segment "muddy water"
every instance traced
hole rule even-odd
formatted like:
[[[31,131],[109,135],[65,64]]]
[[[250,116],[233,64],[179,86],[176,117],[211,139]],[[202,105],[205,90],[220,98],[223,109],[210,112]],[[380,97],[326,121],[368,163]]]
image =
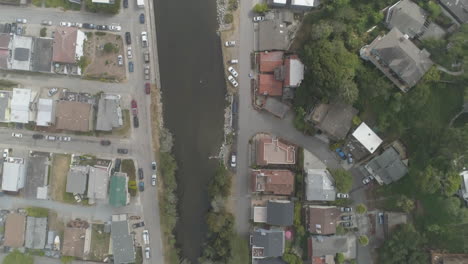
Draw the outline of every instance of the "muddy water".
[[[214,0],[155,0],[159,60],[165,124],[173,134],[175,139],[174,152],[179,168],[177,175],[178,179],[179,213],[180,218],[176,230],[176,236],[183,256],[189,258],[194,264],[200,255],[206,232],[204,217],[209,207],[210,202],[207,193],[207,186],[214,173],[217,161],[207,158],[218,154],[223,135],[223,115],[225,88],[223,73],[220,41],[217,35],[216,4]]]

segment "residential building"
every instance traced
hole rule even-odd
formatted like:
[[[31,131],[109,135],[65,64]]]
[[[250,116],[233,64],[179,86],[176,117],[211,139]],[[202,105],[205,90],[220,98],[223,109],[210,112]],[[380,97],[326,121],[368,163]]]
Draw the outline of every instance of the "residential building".
[[[88,103],[83,102],[71,101],[58,101],[56,107],[56,119],[55,126],[57,129],[61,129],[71,131],[76,131],[87,132],[92,130],[92,124],[93,120],[92,115],[92,105]]]
[[[330,264],[335,264],[334,258],[338,252],[344,255],[346,259],[355,259],[357,246],[355,236],[336,236],[313,236],[309,237],[308,242],[308,253],[309,259],[312,259],[311,263]]]
[[[2,190],[9,192],[17,192],[21,189],[23,189],[25,184],[26,170],[25,160],[22,158],[17,158],[9,157],[3,162],[3,167]]]
[[[284,62],[284,68],[285,66],[284,73],[284,87],[295,87],[293,88],[299,87],[302,82],[304,78],[304,65],[296,54],[286,56]],[[310,0],[303,0],[306,1],[312,1]],[[314,1],[316,0],[311,0]]]
[[[128,191],[128,178],[126,173],[116,172],[110,177],[109,200],[109,204],[115,207],[121,207],[127,205],[130,200],[129,194]]]
[[[286,165],[290,165],[295,164],[296,160],[296,146],[289,144],[282,140],[278,138],[274,138],[269,135],[262,135],[257,141],[256,147],[256,151],[257,165],[264,166],[272,164]]]
[[[394,147],[390,147],[383,152],[383,153],[376,157],[360,168],[360,169],[366,176],[371,175],[374,177],[379,184],[389,184],[398,180],[407,174],[408,170],[407,166],[401,159],[400,155]]]
[[[294,208],[294,203],[290,201],[286,200],[270,200],[267,204],[267,219],[266,223],[270,225],[279,226],[293,226]]]
[[[9,68],[8,67],[8,63],[10,54],[9,50],[9,46],[11,39],[11,38],[10,34],[6,33],[0,33],[0,68],[5,69]]]
[[[86,191],[87,181],[88,183],[89,166],[72,166],[69,171],[67,175],[67,177],[66,192],[76,194],[85,194]]]
[[[291,0],[291,6],[293,9],[297,9],[305,11],[309,10],[320,5],[320,1],[318,0]]]
[[[287,170],[252,170],[251,177],[252,191],[266,194],[281,195],[293,195],[294,191],[295,177],[291,171]]]
[[[460,175],[462,178],[460,189],[459,193],[462,199],[464,199],[467,204],[468,202],[468,170],[466,170],[462,172],[461,171]]]
[[[363,59],[371,62],[391,80],[401,91],[406,92],[418,82],[430,68],[434,63],[429,59],[430,55],[425,49],[421,50],[407,38],[409,37],[401,33],[399,29],[394,27],[389,33],[383,36],[378,36],[372,43],[361,48],[360,54]]]
[[[127,264],[135,262],[135,250],[133,242],[133,237],[130,232],[127,220],[126,215],[122,214],[122,215],[112,215],[111,229],[112,249],[113,256],[115,264]]]
[[[81,5],[81,0],[67,0],[71,3],[72,3],[76,4]]]
[[[9,59],[9,69],[18,70],[29,71],[32,60],[31,55],[31,51],[33,43],[33,38],[28,36],[22,36],[13,34],[9,49],[10,49],[11,55]]]
[[[351,106],[351,105],[339,102],[334,102],[329,104],[320,104],[315,107],[308,116],[307,120],[313,123],[316,127],[318,129],[326,134],[330,138],[336,141],[343,140],[348,133],[352,125],[352,121],[354,117],[358,114],[358,110]]]
[[[287,0],[268,0],[268,4],[273,7],[286,7],[287,3]]]
[[[54,100],[45,98],[41,98],[38,100],[37,107],[37,115],[36,122],[37,126],[48,126],[52,125],[55,121]]]
[[[336,191],[333,177],[330,174],[327,169],[308,169],[306,172],[305,183],[306,187],[305,188],[305,195],[307,201],[334,201],[336,196]]]
[[[9,213],[6,218],[3,246],[17,248],[23,247],[24,243],[25,228],[26,218],[24,215],[15,213]]]
[[[33,45],[32,52],[31,69],[32,71],[41,72],[52,72],[52,65],[53,47],[54,39],[50,38],[33,38]]]
[[[29,115],[30,111],[31,93],[31,89],[14,88],[11,103],[11,113],[10,122],[21,123],[27,124],[30,120]]]
[[[265,20],[258,23],[258,46],[257,51],[264,51],[287,50],[290,43],[290,33],[288,28],[286,24],[279,19],[274,19],[272,20]]]
[[[258,77],[258,89],[257,93],[258,95],[271,96],[281,96],[282,94],[283,87],[283,83],[281,79],[277,80],[274,74],[259,74]]]
[[[47,217],[33,217],[27,216],[26,230],[25,243],[25,247],[31,249],[44,249],[46,241],[47,229]]]
[[[83,44],[86,37],[82,31],[75,27],[57,27],[54,34],[53,51],[53,55],[52,60],[54,63],[69,64],[76,64],[77,60],[79,60],[82,55],[83,57]]]
[[[336,233],[337,221],[339,219],[341,212],[337,207],[333,206],[315,206],[309,205],[306,210],[306,222],[307,228],[311,234],[324,235],[332,235]]]
[[[12,96],[12,92],[10,91],[0,91],[0,122],[10,122],[10,112],[11,108],[10,104]],[[0,51],[1,53],[1,49]]]
[[[439,2],[445,10],[446,10],[456,19],[458,23],[462,24],[464,23],[468,23],[468,0],[439,0]]]
[[[87,192],[87,196],[91,205],[97,200],[103,200],[107,199],[107,194],[109,178],[109,171],[105,169],[101,168],[90,167],[89,171],[89,175]]]
[[[85,242],[86,234],[86,228],[80,227],[74,227],[66,226],[64,232],[63,239],[62,248],[61,252],[63,256],[70,256],[82,259],[84,255]]]
[[[120,106],[120,95],[103,94],[99,100],[98,107],[96,126],[96,130],[101,131],[112,131],[112,129],[121,127],[123,125],[122,110]]]
[[[368,127],[366,123],[362,122],[356,129],[352,134],[352,135],[348,140],[345,146],[346,151],[352,155],[355,160],[360,160],[369,155],[374,153],[379,147],[383,141],[372,129]]]
[[[30,199],[48,199],[48,181],[47,177],[49,168],[49,162],[47,156],[33,156],[28,159],[26,174],[28,179],[25,184],[24,192],[24,196]]]
[[[257,59],[258,57],[259,72],[262,73],[272,73],[276,70],[275,69],[279,68],[283,65],[284,55],[284,51],[263,51],[265,52],[260,52],[259,51]]]
[[[283,255],[285,246],[285,238],[283,230],[275,230],[257,229],[251,234],[252,258],[255,259],[259,259],[275,257],[279,257]]]

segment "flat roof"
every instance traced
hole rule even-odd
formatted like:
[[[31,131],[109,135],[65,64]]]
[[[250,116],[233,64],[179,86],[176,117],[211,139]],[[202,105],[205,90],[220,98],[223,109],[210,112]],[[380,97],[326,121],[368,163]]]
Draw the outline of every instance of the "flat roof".
[[[17,162],[4,162],[3,165],[3,170],[2,189],[3,191],[7,191],[16,192],[23,188],[25,183],[25,171],[26,171],[24,163],[19,161]]]
[[[305,195],[306,193],[306,201],[334,201],[336,196],[336,192],[333,179],[332,177],[326,169],[308,169],[307,174],[305,178],[306,190]]]
[[[288,48],[290,40],[289,35],[289,31],[287,28],[285,23],[283,23],[277,19],[272,20],[267,20],[259,22],[258,25],[259,46],[258,51],[284,50]]]
[[[109,174],[107,170],[106,169],[91,167],[89,171],[88,188],[87,193],[87,197],[91,199],[105,199],[107,198],[107,194],[109,178]]]
[[[362,122],[360,126],[353,132],[352,136],[361,143],[370,153],[374,153],[376,149],[380,146],[383,141],[382,140],[378,135],[363,122]]]
[[[0,91],[0,122],[9,122],[10,118],[10,101],[12,93],[11,91]]]
[[[87,179],[89,171],[89,167],[87,166],[72,166],[69,171],[67,175],[66,192],[71,193],[75,193],[84,194],[86,189]]]
[[[122,114],[122,110],[120,106],[120,97],[111,98],[102,96],[99,100],[98,107],[96,126],[96,130],[105,131],[110,131],[114,128],[122,127],[123,123]]]
[[[53,109],[54,111],[54,100],[52,99],[45,98],[41,98],[38,100],[37,107],[37,115],[36,122],[37,126],[50,126],[54,122],[55,117]]]
[[[11,103],[11,122],[22,123],[28,123],[29,121],[29,108],[31,97],[31,89],[14,88]]]
[[[24,243],[25,226],[26,216],[15,213],[11,213],[7,215],[6,220],[5,226],[4,241],[3,245],[6,246],[16,248],[22,247]]]
[[[47,228],[47,218],[45,217],[41,218],[33,217],[28,216],[27,219],[25,245],[26,248],[35,249],[42,249],[45,247]]]
[[[45,72],[51,72],[52,67],[52,63],[53,49],[52,51],[53,43],[53,38],[36,38],[34,42],[33,50],[32,59],[31,63],[32,71]]]
[[[117,207],[125,206],[127,203],[128,194],[127,189],[127,177],[114,174],[110,179],[109,198],[109,202],[112,206]]]
[[[11,66],[12,69],[29,71],[31,63],[31,50],[33,41],[33,37],[25,36],[14,35],[11,49],[12,53]]]
[[[114,263],[118,264],[131,263],[135,262],[135,250],[133,242],[133,236],[129,232],[129,228],[128,223],[125,219],[125,221],[112,221],[111,224],[112,251],[114,256]]]
[[[253,211],[254,218],[253,221],[256,223],[266,223],[267,221],[267,207],[265,207],[255,206],[253,209],[254,213]]]
[[[296,164],[295,155],[296,149],[294,145],[288,144],[277,138],[273,138],[269,136],[264,136],[258,140],[257,145],[257,165],[282,164]]]
[[[296,6],[313,7],[318,6],[319,4],[318,0],[291,0],[291,5]]]
[[[48,158],[44,156],[34,156],[29,158],[27,166],[27,175],[28,179],[25,184],[24,194],[27,198],[38,199],[38,195],[41,195],[38,190],[38,189],[47,185],[47,179],[46,175],[48,175]]]
[[[79,131],[86,132],[91,130],[91,124],[90,124],[92,109],[92,105],[88,103],[72,101],[58,101],[56,105],[56,128],[61,129],[73,131]]]

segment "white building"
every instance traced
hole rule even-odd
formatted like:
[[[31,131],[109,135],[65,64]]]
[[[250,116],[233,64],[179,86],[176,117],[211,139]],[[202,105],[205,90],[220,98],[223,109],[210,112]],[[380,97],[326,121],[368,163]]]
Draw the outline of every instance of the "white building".
[[[467,203],[468,201],[468,170],[466,170],[462,172],[461,171],[460,175],[462,178],[462,182],[460,190],[460,195]]]
[[[2,191],[17,192],[21,189],[24,188],[26,172],[26,169],[23,158],[15,158],[9,157],[3,164],[3,166]]]
[[[381,144],[383,142],[381,138],[371,129],[363,122],[362,122],[360,126],[353,132],[352,136],[361,143],[361,145],[371,153],[371,154],[375,152],[375,151]]]
[[[10,120],[11,122],[22,123],[27,123],[29,122],[29,118],[31,95],[31,90],[29,89],[14,88],[11,103],[11,116]]]
[[[54,123],[55,116],[54,111],[54,103],[53,99],[41,98],[38,100],[37,109],[37,115],[36,122],[37,126],[49,126],[53,123]]]

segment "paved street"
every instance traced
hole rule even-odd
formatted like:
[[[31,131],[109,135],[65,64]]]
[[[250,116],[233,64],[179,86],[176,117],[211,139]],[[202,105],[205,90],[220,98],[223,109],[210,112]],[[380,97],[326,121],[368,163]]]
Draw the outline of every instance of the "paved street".
[[[66,205],[57,205],[51,201],[28,201],[17,199],[4,200],[9,206],[26,205],[33,203],[49,208],[59,208],[76,216],[81,215],[85,216],[94,215],[99,219],[104,218],[107,214],[109,221],[111,213],[142,213],[147,227],[151,236],[151,259],[145,263],[163,264],[163,260],[157,192],[156,188],[151,186],[150,179],[152,172],[150,164],[154,159],[151,136],[151,117],[150,108],[151,98],[144,93],[143,62],[143,49],[141,44],[140,35],[142,31],[147,31],[150,44],[147,49],[151,54],[151,80],[159,86],[159,66],[157,62],[157,45],[155,32],[153,12],[153,1],[145,1],[146,9],[137,9],[135,1],[131,1],[128,9],[122,8],[120,13],[115,16],[78,11],[68,11],[64,12],[54,8],[21,7],[2,5],[0,9],[0,22],[12,22],[19,17],[28,19],[28,24],[39,24],[43,19],[51,20],[55,26],[61,21],[100,24],[98,25],[120,24],[122,28],[121,35],[128,30],[132,35],[132,42],[134,69],[134,73],[127,73],[127,81],[123,83],[106,83],[86,80],[61,75],[49,74],[0,72],[0,77],[18,82],[24,87],[52,87],[67,88],[72,91],[79,92],[97,93],[101,91],[113,93],[120,93],[125,98],[131,97],[138,102],[140,127],[132,130],[130,139],[109,138],[112,142],[111,146],[105,148],[99,144],[100,139],[90,137],[72,136],[72,142],[49,142],[45,140],[35,140],[31,139],[32,131],[22,130],[0,129],[0,147],[6,147],[54,152],[83,153],[91,153],[103,158],[112,158],[120,156],[116,153],[117,148],[129,148],[128,156],[134,158],[138,167],[143,168],[145,177],[145,191],[140,196],[137,207],[133,206],[116,209],[98,206],[90,207],[82,207]],[[22,139],[12,139],[11,134],[12,130],[24,134]],[[139,13],[145,13],[146,24],[140,24],[138,19]],[[52,263],[46,261],[37,263]]]

